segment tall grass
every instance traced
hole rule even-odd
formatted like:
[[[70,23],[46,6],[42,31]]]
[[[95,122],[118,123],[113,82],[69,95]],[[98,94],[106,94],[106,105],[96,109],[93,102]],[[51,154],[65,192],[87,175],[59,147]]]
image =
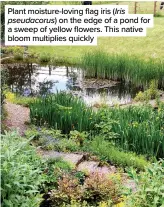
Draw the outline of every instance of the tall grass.
[[[158,158],[164,157],[164,108],[161,107],[157,112],[152,107],[146,106],[142,107],[131,107],[122,109],[118,108],[112,109],[107,109],[99,112],[101,117],[107,116],[111,119],[117,121],[112,124],[112,130],[119,134],[119,138],[114,140],[117,146],[119,146],[124,149],[128,151],[132,151],[138,154],[144,154],[150,156],[154,156]]]
[[[149,61],[144,61],[138,58],[132,57],[132,56],[112,54],[108,54],[104,52],[100,51],[94,51],[96,52],[85,53],[82,57],[81,62],[81,66],[84,70],[84,73],[86,77],[91,78],[96,78],[109,79],[121,81],[131,82],[135,84],[137,86],[144,86],[148,84],[151,80],[155,79],[157,80],[160,87],[164,86],[164,62],[163,62],[159,60],[150,59]]]
[[[48,126],[53,128],[62,130],[63,133],[69,133],[70,131],[75,129],[79,131],[84,131],[93,130],[96,119],[96,116],[93,116],[93,112],[91,108],[86,107],[85,103],[81,100],[77,98],[70,94],[68,94],[64,92],[61,92],[56,94],[35,100],[30,106],[30,112],[31,122],[35,124],[40,126],[45,124]]]

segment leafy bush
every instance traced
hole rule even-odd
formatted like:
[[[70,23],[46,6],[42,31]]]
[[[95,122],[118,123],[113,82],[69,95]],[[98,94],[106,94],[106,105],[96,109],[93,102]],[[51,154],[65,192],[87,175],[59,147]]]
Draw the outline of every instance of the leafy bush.
[[[143,92],[140,91],[136,96],[134,99],[136,101],[148,101],[152,99],[155,99],[159,97],[158,86],[157,82],[153,80],[154,81],[151,81],[149,88],[150,89],[148,89]]]
[[[23,59],[23,54],[22,53],[18,53],[18,52],[14,54],[14,59],[18,61],[24,60]]]
[[[115,202],[116,203],[118,203],[120,198],[121,192],[121,184],[120,180],[113,179],[112,175],[111,177],[108,177],[103,174],[105,173],[100,173],[97,172],[93,173],[85,180],[84,185],[85,192],[84,193],[84,199],[89,201],[89,202],[94,204],[95,200],[98,202],[103,201],[107,201],[110,199],[114,205]]]
[[[138,174],[134,171],[129,172],[129,175],[136,181],[137,185],[137,189],[136,193],[127,198],[127,202],[126,206],[129,207],[135,206],[136,207],[160,207],[164,206],[164,160],[161,160],[146,168],[146,171],[141,173],[142,174]]]
[[[56,187],[59,177],[60,177],[65,173],[69,173],[72,169],[72,167],[66,162],[59,158],[55,159],[49,159],[44,162],[43,168],[43,172],[45,176],[45,180],[43,188],[45,193],[48,193],[55,185]]]
[[[88,133],[86,132],[79,132],[76,130],[72,131],[71,130],[69,136],[70,134],[70,139],[74,140],[80,147],[82,147],[84,143],[84,140],[88,137]]]
[[[4,135],[2,135],[1,164],[1,175],[2,177],[1,182],[1,186],[2,206],[6,207],[17,206],[23,206],[27,207],[32,206],[38,206],[42,200],[41,196],[39,193],[39,186],[44,182],[44,178],[42,174],[40,166],[42,165],[40,158],[37,155],[34,148],[26,141],[22,138],[15,132],[11,132]]]
[[[52,202],[52,206],[56,207],[57,206],[71,206],[70,204],[75,205],[79,204],[79,206],[96,206],[100,203],[104,201],[109,203],[112,204],[117,203],[121,194],[121,182],[118,180],[112,178],[114,177],[108,177],[103,175],[99,173],[94,173],[91,175],[85,180],[83,185],[81,184],[80,183],[79,179],[75,177],[68,174],[65,175],[59,180],[57,189],[51,191],[50,195],[50,199]]]
[[[38,59],[40,63],[48,63],[51,59],[51,55],[47,53],[41,53]]]

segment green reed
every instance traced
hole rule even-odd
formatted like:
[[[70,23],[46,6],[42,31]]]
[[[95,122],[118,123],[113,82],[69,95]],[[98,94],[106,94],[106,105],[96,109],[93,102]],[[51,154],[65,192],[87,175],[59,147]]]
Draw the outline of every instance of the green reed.
[[[81,68],[84,69],[84,73],[87,78],[95,78],[110,79],[120,81],[132,82],[133,83],[137,86],[146,86],[151,80],[155,79],[157,80],[160,87],[164,87],[164,62],[163,62],[159,60],[151,59],[147,61],[142,60],[133,56],[128,56],[124,54],[119,55],[117,54],[108,54],[104,52],[100,51],[93,51],[95,52],[90,52],[83,55],[81,61]]]
[[[122,109],[118,108],[102,110],[98,112],[100,116],[107,116],[116,121],[112,126],[112,131],[113,131],[119,134],[119,138],[114,140],[117,146],[119,146],[124,149],[128,151],[132,151],[138,154],[143,154],[153,156],[160,158],[164,157],[164,109],[162,107],[155,111],[152,107],[146,106],[142,107],[130,107]]]
[[[44,125],[46,125],[53,128],[62,130],[63,133],[69,133],[70,131],[75,129],[81,132],[82,131],[88,131],[93,129],[96,121],[96,116],[93,115],[93,112],[91,108],[87,107],[83,101],[77,98],[70,94],[68,94],[64,92],[61,92],[56,94],[35,100],[30,106],[30,112],[31,122],[39,126]]]

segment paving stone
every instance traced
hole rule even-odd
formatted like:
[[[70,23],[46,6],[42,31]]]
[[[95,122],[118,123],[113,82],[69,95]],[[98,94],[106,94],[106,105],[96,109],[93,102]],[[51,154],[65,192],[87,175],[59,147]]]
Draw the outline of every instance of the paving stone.
[[[42,151],[42,156],[47,159],[53,159],[60,158],[67,162],[68,162],[74,166],[76,166],[83,160],[83,156],[85,155],[79,154],[69,153],[65,153],[53,151]]]
[[[82,162],[78,165],[77,170],[80,171],[84,172],[89,174],[92,173],[98,168],[99,162],[91,161],[85,161],[83,162]]]

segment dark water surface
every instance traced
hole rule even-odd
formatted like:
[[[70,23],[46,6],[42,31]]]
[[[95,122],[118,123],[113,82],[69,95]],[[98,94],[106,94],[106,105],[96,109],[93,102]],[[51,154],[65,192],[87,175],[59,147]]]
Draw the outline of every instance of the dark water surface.
[[[46,93],[55,93],[58,91],[67,91],[71,92],[75,95],[81,97],[87,104],[104,103],[104,102],[111,105],[116,104],[122,104],[129,103],[134,97],[138,91],[136,88],[124,83],[118,83],[107,80],[104,81],[100,80],[90,79],[86,80],[83,76],[82,71],[78,69],[69,67],[40,66],[40,65],[29,63],[24,63],[20,64],[6,64],[2,67],[9,71],[9,79],[8,84],[11,88],[13,92],[17,92],[22,94],[26,96],[31,95],[39,95],[37,94],[43,95]]]

